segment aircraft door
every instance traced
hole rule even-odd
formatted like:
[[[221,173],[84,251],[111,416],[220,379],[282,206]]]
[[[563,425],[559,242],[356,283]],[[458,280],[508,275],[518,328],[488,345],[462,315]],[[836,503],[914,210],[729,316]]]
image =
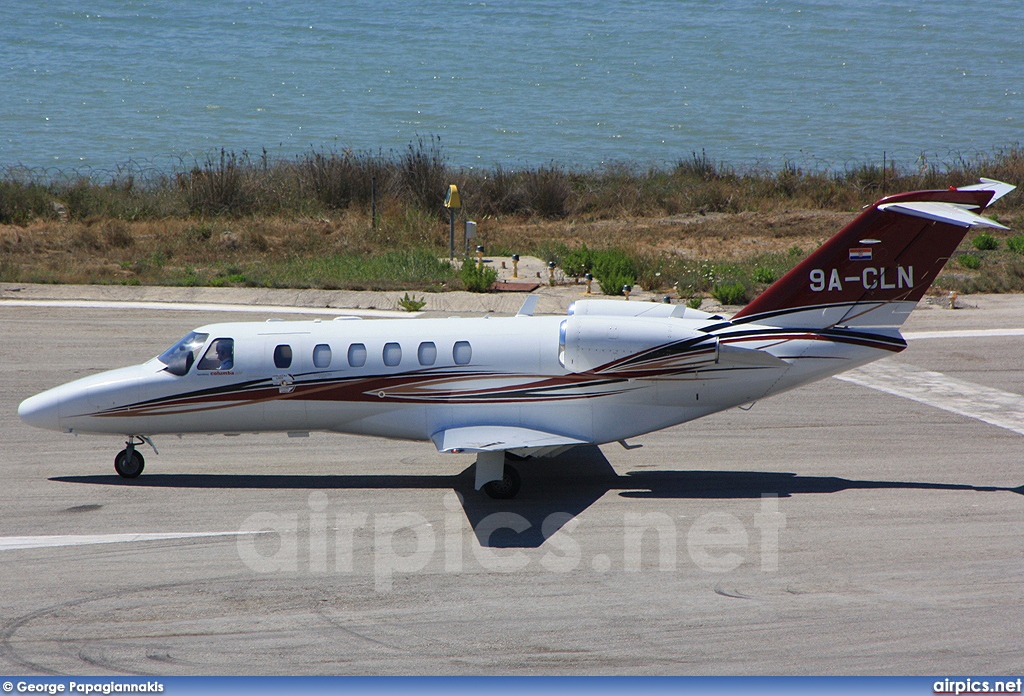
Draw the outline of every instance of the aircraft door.
[[[302,431],[308,428],[308,420],[306,414],[306,403],[303,398],[301,378],[310,371],[311,360],[308,336],[297,334],[282,334],[268,337],[265,343],[264,362],[271,381],[270,393],[264,403],[264,421],[274,429]]]

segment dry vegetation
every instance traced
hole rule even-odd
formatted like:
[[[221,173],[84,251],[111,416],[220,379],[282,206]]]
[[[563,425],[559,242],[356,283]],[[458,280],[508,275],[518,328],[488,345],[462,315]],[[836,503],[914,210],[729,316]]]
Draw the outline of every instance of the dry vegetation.
[[[682,297],[714,291],[719,284],[741,283],[752,296],[852,218],[857,209],[886,193],[975,183],[980,175],[1024,184],[1024,149],[1014,147],[975,161],[915,164],[914,168],[863,166],[851,171],[738,171],[697,154],[671,168],[642,170],[623,164],[580,173],[549,166],[531,170],[461,170],[448,165],[438,139],[427,139],[396,153],[314,152],[285,162],[223,152],[194,167],[171,172],[146,172],[129,167],[101,180],[83,175],[46,174],[11,168],[0,178],[0,281],[53,283],[208,285],[436,290],[460,287],[461,281],[446,262],[448,219],[440,204],[450,182],[459,185],[464,205],[458,219],[476,219],[480,240],[491,254],[532,254],[564,264],[578,258],[580,249],[621,251],[619,269],[647,288],[676,289]],[[994,214],[1015,231],[996,235],[997,248],[970,252],[981,263],[952,263],[939,285],[960,291],[1024,291],[1024,257],[1008,241],[1024,229],[1024,198],[1018,191],[999,202]]]

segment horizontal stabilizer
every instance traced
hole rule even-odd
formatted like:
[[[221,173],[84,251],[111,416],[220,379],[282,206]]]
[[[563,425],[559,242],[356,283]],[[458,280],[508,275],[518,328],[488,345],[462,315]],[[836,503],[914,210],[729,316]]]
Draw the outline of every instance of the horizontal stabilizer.
[[[963,227],[988,227],[1002,229],[1010,229],[993,220],[976,214],[956,204],[939,202],[926,201],[912,202],[893,203],[879,205],[878,209],[901,213],[934,221],[948,223]]]
[[[589,444],[584,441],[560,435],[521,427],[497,426],[471,426],[447,429],[435,433],[431,438],[440,453],[456,451],[471,452],[505,451],[503,450],[571,446]]]

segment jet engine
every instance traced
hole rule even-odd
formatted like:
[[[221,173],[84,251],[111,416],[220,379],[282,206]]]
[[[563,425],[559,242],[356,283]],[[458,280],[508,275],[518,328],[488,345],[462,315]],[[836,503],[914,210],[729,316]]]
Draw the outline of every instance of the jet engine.
[[[614,374],[621,376],[650,376],[718,362],[718,339],[694,328],[689,322],[667,316],[591,315],[574,314],[560,324],[559,347],[559,360],[564,367],[573,372],[592,372]],[[650,308],[671,306],[646,303]],[[626,305],[626,302],[612,302],[616,305]]]

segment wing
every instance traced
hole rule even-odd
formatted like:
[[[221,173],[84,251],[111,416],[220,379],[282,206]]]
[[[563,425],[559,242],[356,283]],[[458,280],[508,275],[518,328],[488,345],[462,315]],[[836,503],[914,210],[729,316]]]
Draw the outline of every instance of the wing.
[[[521,427],[497,425],[479,425],[477,426],[459,427],[438,431],[431,438],[439,452],[489,452],[522,449],[558,448],[586,444],[586,441],[565,436]]]

